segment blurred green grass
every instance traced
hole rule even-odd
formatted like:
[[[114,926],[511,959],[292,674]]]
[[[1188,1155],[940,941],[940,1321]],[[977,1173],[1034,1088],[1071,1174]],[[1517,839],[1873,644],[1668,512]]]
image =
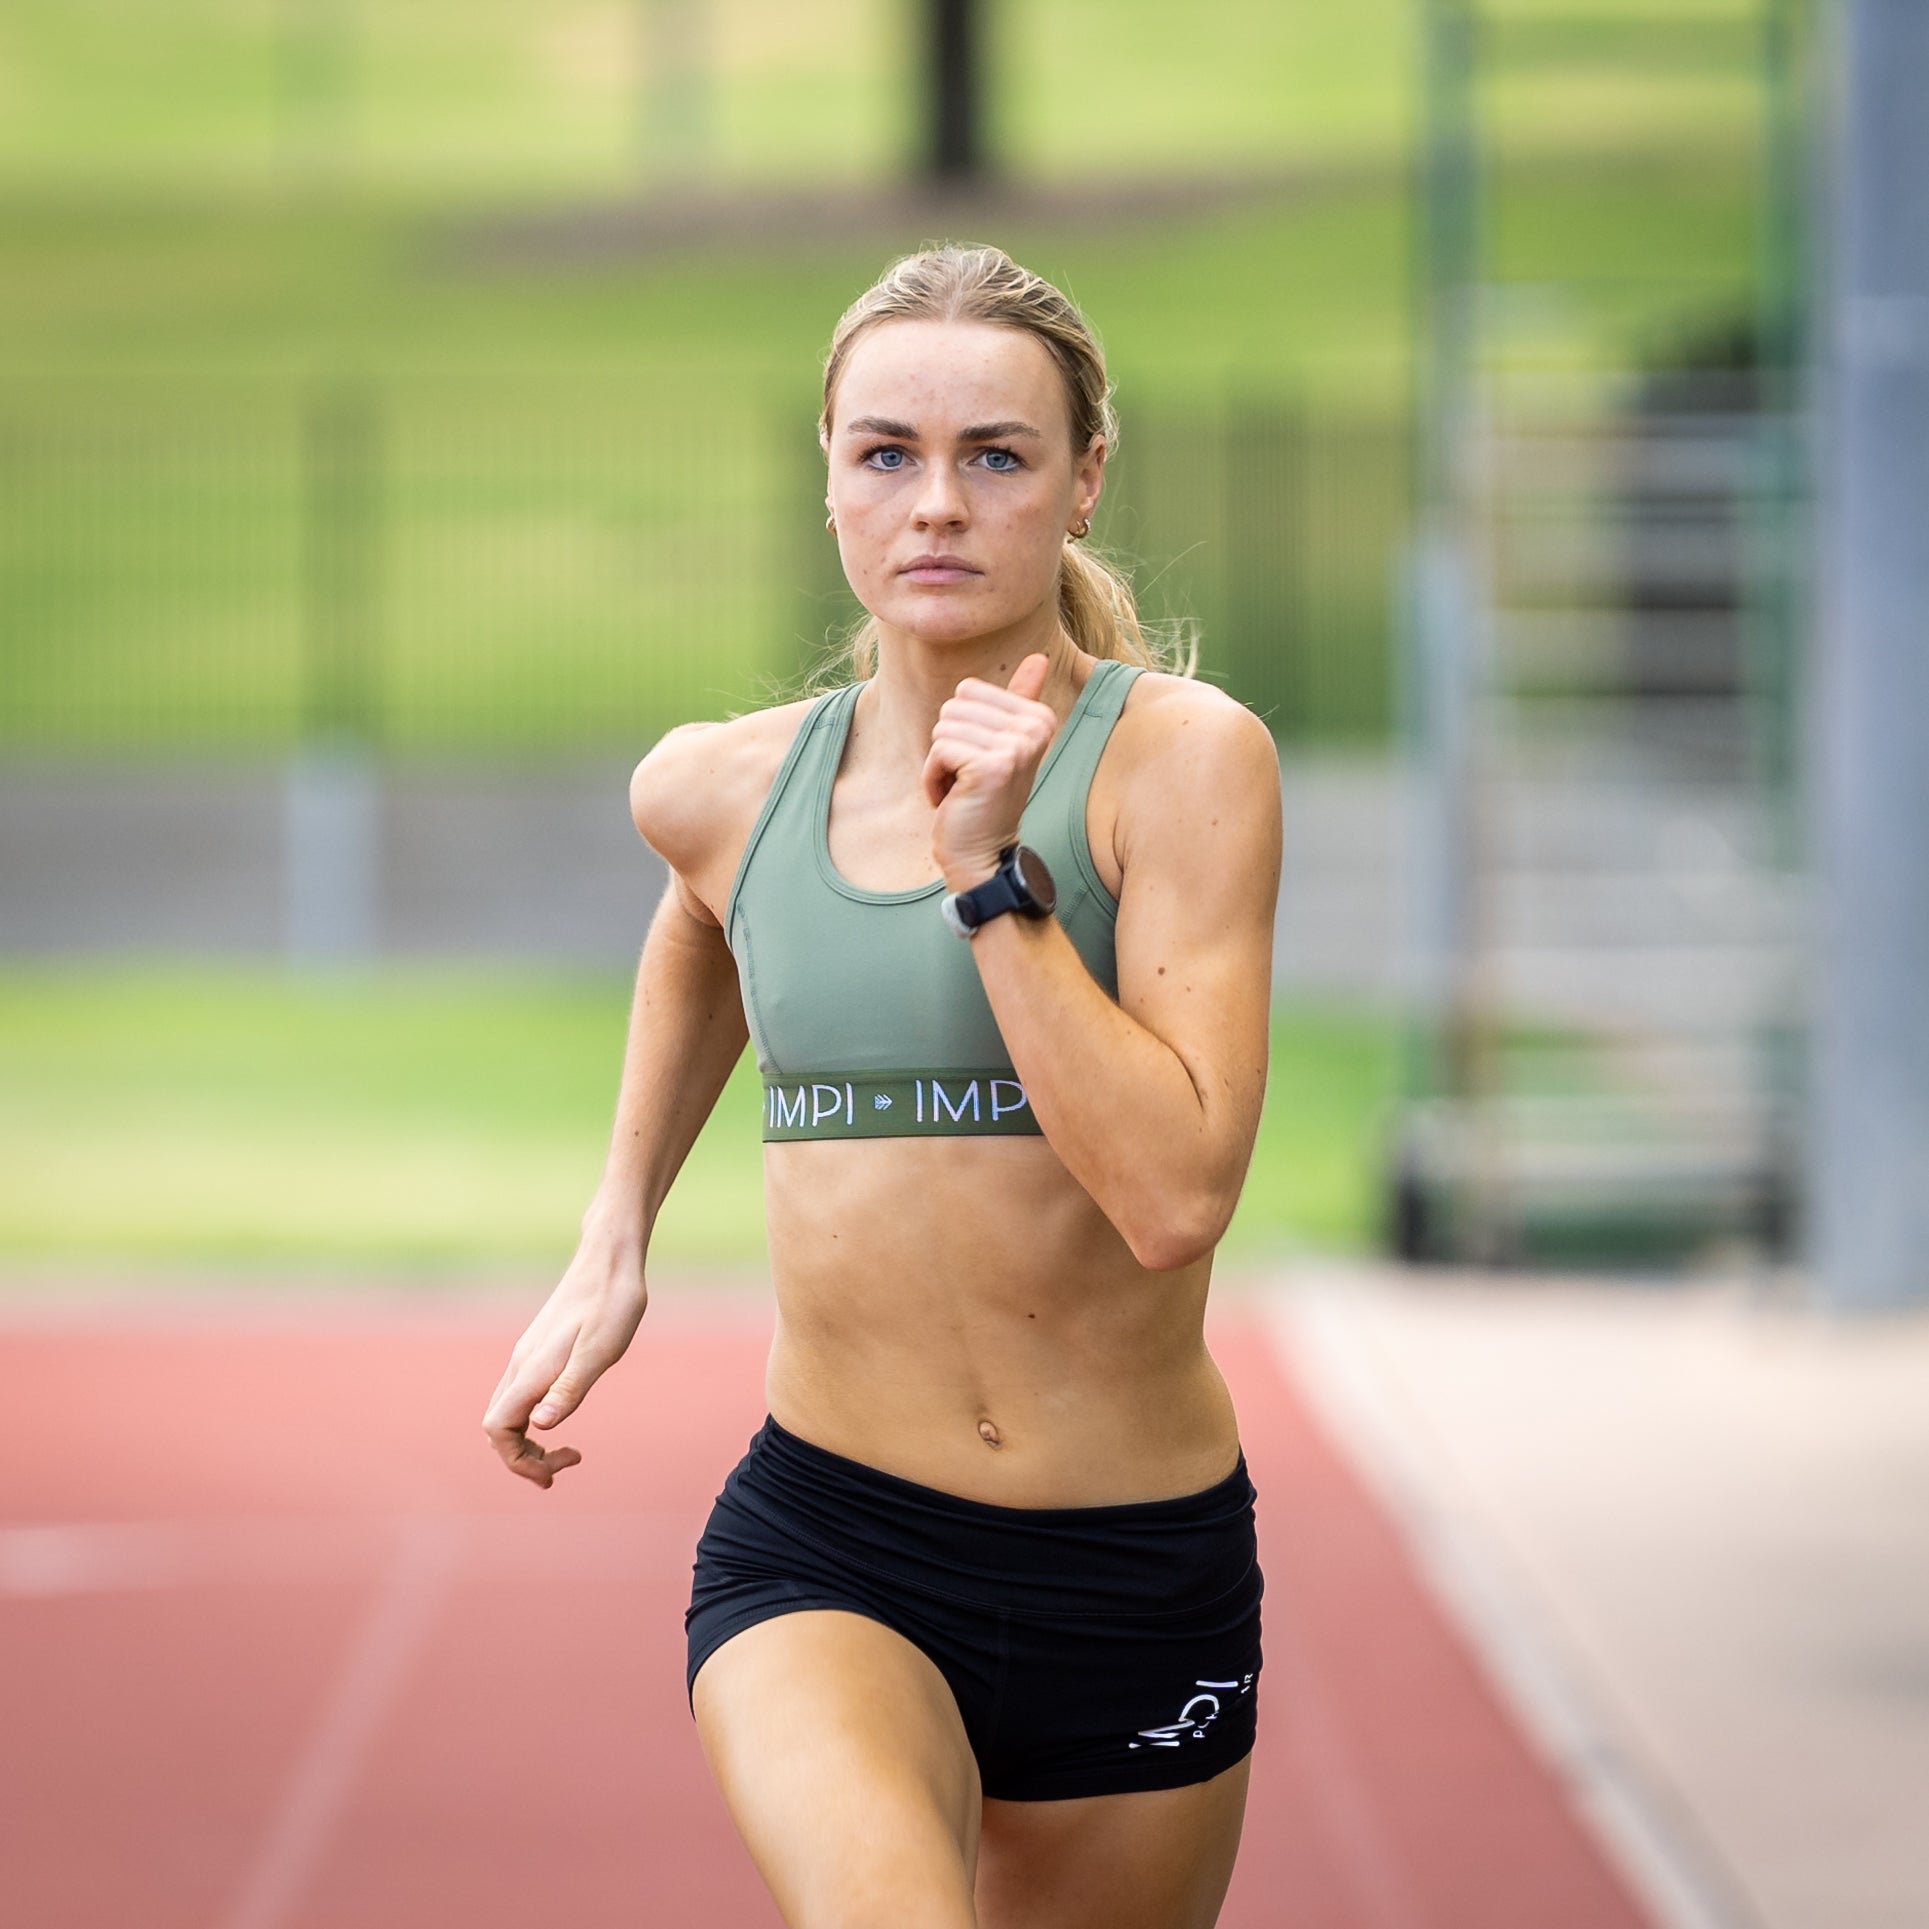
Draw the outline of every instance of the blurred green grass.
[[[630,983],[620,976],[424,966],[304,978],[272,968],[129,963],[0,969],[0,1264],[436,1272],[513,1264],[561,1270],[603,1165],[627,1023]],[[1357,1008],[1306,1008],[1276,1012],[1267,1106],[1245,1194],[1222,1251],[1228,1259],[1261,1260],[1294,1251],[1361,1252],[1373,1245],[1379,1116],[1397,1074],[1392,1020]],[[758,1082],[747,1054],[685,1166],[655,1232],[653,1261],[680,1267],[754,1268],[763,1262]]]
[[[806,395],[833,319],[888,258],[928,238],[872,205],[739,241],[701,234],[562,267],[474,275],[438,250],[447,216],[571,209],[686,189],[824,191],[903,177],[917,100],[909,0],[703,0],[712,138],[661,180],[647,166],[646,16],[635,0],[415,0],[407,8],[251,8],[226,0],[15,0],[0,34],[0,256],[8,277],[0,350],[12,366],[165,366],[296,374],[316,367],[404,373],[476,365],[688,369],[694,380],[755,364]],[[991,148],[1001,175],[1020,186],[1079,185],[1092,202],[1043,221],[1011,203],[995,238],[1073,292],[1100,324],[1122,384],[1284,378],[1309,395],[1403,396],[1409,166],[1421,75],[1412,0],[1198,0],[1030,0],[992,9]],[[1749,249],[1761,95],[1750,0],[1698,0],[1657,20],[1653,0],[1484,0],[1483,16],[1555,28],[1593,58],[1500,67],[1482,89],[1507,170],[1491,266],[1496,280],[1558,272],[1675,285],[1732,282]],[[340,33],[338,76],[337,166],[298,165],[281,135],[305,34]],[[1133,216],[1131,184],[1179,188],[1197,182],[1197,204]],[[1706,57],[1670,60],[1656,28],[1700,21]],[[1214,200],[1226,183],[1270,191],[1241,206]],[[1501,49],[1525,36],[1489,29]]]
[[[539,754],[763,701],[815,651],[841,597],[815,581],[814,378],[834,317],[891,257],[954,225],[934,210],[835,196],[901,176],[915,104],[907,6],[892,0],[710,0],[711,136],[667,174],[652,157],[636,0],[421,0],[406,9],[236,7],[231,0],[18,0],[0,40],[0,730],[33,747],[284,748],[298,732],[305,642],[314,472],[304,439],[319,401],[358,394],[375,422],[368,486],[379,580],[366,639],[391,748]],[[1152,0],[1034,0],[994,11],[992,147],[1010,180],[1078,194],[961,217],[1070,290],[1105,337],[1125,430],[1099,533],[1207,622],[1205,669],[1278,718],[1290,709],[1248,672],[1290,648],[1300,689],[1330,693],[1292,721],[1305,740],[1372,740],[1385,734],[1389,569],[1404,509],[1402,465],[1371,459],[1314,505],[1314,521],[1350,534],[1291,561],[1315,606],[1301,636],[1229,592],[1225,516],[1111,519],[1125,498],[1216,506],[1228,464],[1186,418],[1295,410],[1325,442],[1382,442],[1408,403],[1411,251],[1408,156],[1419,75],[1410,1],[1208,0],[1182,14]],[[1496,78],[1490,96],[1510,167],[1489,250],[1511,352],[1571,366],[1626,359],[1631,344],[1695,316],[1745,309],[1756,241],[1755,87],[1745,37],[1725,27],[1675,73],[1624,61]],[[573,261],[511,267],[464,255],[483,216],[575,213],[683,185],[749,197],[777,185],[825,204],[775,231],[614,244]],[[1698,0],[1693,17],[1745,23],[1749,0]],[[1642,18],[1636,0],[1596,0],[1589,13]]]
[[[470,744],[569,744],[597,714],[643,741],[673,715],[716,714],[798,663],[797,554],[786,517],[811,454],[817,364],[835,317],[889,258],[933,237],[934,214],[859,214],[790,234],[617,248],[563,267],[485,268],[454,252],[459,219],[606,205],[684,181],[719,189],[877,187],[901,173],[913,126],[906,7],[895,0],[717,0],[709,141],[672,163],[646,121],[634,0],[414,0],[408,8],[260,8],[223,0],[14,0],[0,29],[0,670],[13,714],[46,713],[45,743],[215,741],[177,721],[231,714],[234,741],[263,742],[260,715],[288,715],[295,668],[301,413],[319,389],[359,384],[382,397],[396,461],[387,478],[392,714],[441,719],[471,703]],[[0,1259],[370,1266],[564,1261],[601,1161],[629,987],[610,978],[422,969],[351,982],[134,963],[0,974]],[[993,149],[1016,182],[1097,189],[1089,209],[1001,218],[990,236],[1070,290],[1099,325],[1119,389],[1126,479],[1141,413],[1272,397],[1339,427],[1403,410],[1409,376],[1409,171],[1418,68],[1411,1],[1031,0],[996,10]],[[1758,241],[1757,94],[1743,38],[1725,31],[1673,76],[1630,62],[1496,78],[1489,94],[1509,167],[1486,263],[1511,354],[1549,364],[1599,365],[1693,316],[1746,308]],[[1364,1248],[1373,1238],[1378,1110],[1396,1081],[1392,1022],[1357,1010],[1280,1011],[1267,1111],[1228,1255]],[[753,1263],[759,1250],[755,1084],[742,1067],[671,1197],[657,1251],[675,1263]],[[1377,529],[1344,553],[1319,613],[1359,653],[1384,603],[1387,555]],[[1195,207],[1136,213],[1106,183],[1199,181]],[[1500,15],[1653,14],[1653,0],[1502,1]],[[1696,0],[1694,17],[1744,23],[1751,0]],[[1355,737],[1376,727],[1369,702],[1330,705]]]
[[[324,145],[368,177],[414,179],[445,191],[582,192],[694,166],[726,179],[878,179],[898,167],[914,135],[914,10],[907,0],[703,0],[698,12],[708,103],[676,124],[697,152],[678,155],[650,128],[650,4],[634,0],[417,0],[398,8],[237,6],[233,0],[174,0],[163,10],[131,0],[14,0],[5,35],[10,113],[0,124],[0,167],[45,178],[83,178],[140,164],[167,180],[308,160]],[[991,8],[989,57],[999,145],[1019,172],[1225,164],[1278,154],[1383,149],[1399,136],[1411,23],[1405,0],[1354,0],[1343,18],[1327,6],[1205,0],[1181,13],[1155,0],[1034,0]]]
[[[462,253],[472,214],[404,192],[286,205],[270,194],[161,198],[140,187],[39,194],[0,181],[0,256],[10,287],[0,314],[0,356],[11,377],[199,375],[292,389],[317,376],[358,375],[405,385],[464,373],[573,375],[585,386],[615,378],[674,379],[692,399],[752,381],[800,405],[809,431],[817,370],[836,317],[893,256],[920,245],[928,217],[863,214],[821,230],[721,245],[700,239],[611,246],[604,256],[544,267],[487,265]],[[1087,218],[1011,209],[992,238],[1072,293],[1102,333],[1128,425],[1133,394],[1214,394],[1230,379],[1335,405],[1403,400],[1408,373],[1409,213],[1404,175],[1391,159],[1381,171],[1345,172],[1246,200]],[[1490,239],[1494,279],[1539,289],[1565,279],[1569,300],[1535,316],[1543,354],[1587,361],[1628,349],[1629,332],[1744,293],[1754,261],[1757,178],[1752,150],[1743,141],[1724,148],[1619,159],[1540,157],[1507,194]]]
[[[595,193],[696,172],[722,181],[883,180],[906,160],[918,105],[911,0],[699,0],[706,104],[653,128],[651,5],[641,0],[418,0],[405,7],[236,5],[235,0],[12,0],[4,35],[7,114],[0,118],[0,172],[44,183],[139,172],[162,185],[285,169],[499,196]],[[987,9],[994,149],[1018,178],[1268,166],[1285,157],[1335,161],[1396,154],[1411,130],[1420,10],[1406,0],[1200,0],[1181,10],[1158,0],[1028,0]],[[1649,0],[1484,0],[1494,39],[1639,48],[1620,22],[1686,24],[1706,53],[1668,74],[1636,58],[1561,75],[1544,62],[1494,83],[1508,129],[1524,139],[1573,149],[1641,126],[1669,139],[1732,133],[1745,123],[1750,0],[1699,0],[1662,9]]]
[[[841,607],[817,515],[814,373],[833,316],[908,235],[714,256],[693,248],[571,272],[459,275],[409,259],[420,210],[365,206],[284,221],[267,208],[157,212],[152,233],[128,232],[125,210],[86,204],[62,221],[0,201],[0,256],[12,293],[0,313],[0,671],[7,738],[32,744],[286,747],[299,731],[315,411],[346,395],[369,413],[378,593],[369,635],[383,736],[393,747],[528,752],[655,735],[675,721],[761,702],[815,652]],[[1107,338],[1125,430],[1097,533],[1136,562],[1155,609],[1175,598],[1206,623],[1204,668],[1266,711],[1287,622],[1232,596],[1225,424],[1290,415],[1312,439],[1277,457],[1304,484],[1298,530],[1276,544],[1317,618],[1289,637],[1298,687],[1331,694],[1291,721],[1304,740],[1371,740],[1384,733],[1389,571],[1404,512],[1405,467],[1394,444],[1406,376],[1405,203],[1391,179],[1311,197],[1088,231],[1017,222],[1003,239],[1086,301]],[[1610,360],[1667,322],[1734,309],[1749,278],[1749,182],[1731,162],[1544,179],[1515,199],[1494,246],[1524,276],[1540,261],[1597,277],[1597,297],[1543,292],[1511,311],[1548,360]]]

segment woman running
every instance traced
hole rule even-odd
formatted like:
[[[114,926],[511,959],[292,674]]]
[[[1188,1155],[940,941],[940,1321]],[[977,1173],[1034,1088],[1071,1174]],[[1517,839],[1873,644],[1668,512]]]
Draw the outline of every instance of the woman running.
[[[1201,1333],[1212,1260],[1248,1168],[1263,1092],[1281,813],[1276,755],[1266,728],[1222,691],[1156,667],[1124,583],[1082,548],[1116,432],[1099,344],[1061,292],[988,246],[904,258],[843,315],[827,357],[821,429],[830,527],[868,621],[854,642],[854,680],[810,699],[666,734],[633,774],[632,815],[671,876],[642,951],[610,1157],[570,1268],[514,1349],[483,1424],[510,1469],[546,1487],[580,1455],[530,1436],[569,1415],[639,1327],[652,1221],[748,1036],[764,1078],[765,1201],[777,1310],[763,1424],[725,1483],[698,1547],[687,1627],[691,1711],[728,1808],[791,1929],[1198,1929],[1217,1920],[1240,1836],[1262,1661],[1253,1500],[1231,1401]]]

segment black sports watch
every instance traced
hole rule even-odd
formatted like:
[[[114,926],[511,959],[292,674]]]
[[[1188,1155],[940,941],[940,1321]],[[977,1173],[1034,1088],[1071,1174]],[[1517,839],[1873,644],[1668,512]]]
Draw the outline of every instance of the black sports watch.
[[[1011,910],[1035,920],[1052,915],[1056,901],[1055,886],[1047,866],[1035,851],[1017,842],[1001,849],[999,868],[991,877],[969,890],[945,895],[941,901],[942,916],[956,935],[969,940],[986,921]]]

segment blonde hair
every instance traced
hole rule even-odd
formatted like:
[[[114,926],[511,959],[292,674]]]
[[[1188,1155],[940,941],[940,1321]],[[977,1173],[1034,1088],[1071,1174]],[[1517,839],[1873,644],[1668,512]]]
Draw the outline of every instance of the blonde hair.
[[[1059,289],[990,245],[942,245],[900,258],[844,312],[834,332],[825,362],[820,434],[828,440],[836,388],[855,343],[867,329],[894,320],[980,321],[1023,330],[1044,344],[1065,382],[1074,454],[1083,453],[1094,435],[1103,435],[1108,458],[1117,448],[1119,430],[1099,341],[1079,311]],[[1068,535],[1062,549],[1058,588],[1059,620],[1080,650],[1190,677],[1196,668],[1197,638],[1189,623],[1152,624],[1142,619],[1124,572]],[[847,638],[848,663],[859,681],[875,672],[878,626],[868,615]]]

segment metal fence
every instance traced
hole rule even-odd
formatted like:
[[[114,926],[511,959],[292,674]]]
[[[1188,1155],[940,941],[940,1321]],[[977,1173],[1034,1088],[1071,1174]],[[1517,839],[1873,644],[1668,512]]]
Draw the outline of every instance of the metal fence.
[[[490,753],[529,758],[647,742],[679,719],[738,711],[795,691],[834,633],[857,615],[823,526],[812,398],[772,383],[687,373],[679,379],[439,378],[40,385],[0,397],[0,746],[51,751],[113,748],[247,754],[347,738],[384,754]],[[1252,704],[1286,740],[1379,739],[1389,720],[1389,565],[1406,523],[1407,432],[1397,417],[1319,414],[1276,396],[1225,393],[1203,399],[1132,399],[1094,539],[1130,565],[1149,615],[1194,618],[1203,636],[1202,672]]]

